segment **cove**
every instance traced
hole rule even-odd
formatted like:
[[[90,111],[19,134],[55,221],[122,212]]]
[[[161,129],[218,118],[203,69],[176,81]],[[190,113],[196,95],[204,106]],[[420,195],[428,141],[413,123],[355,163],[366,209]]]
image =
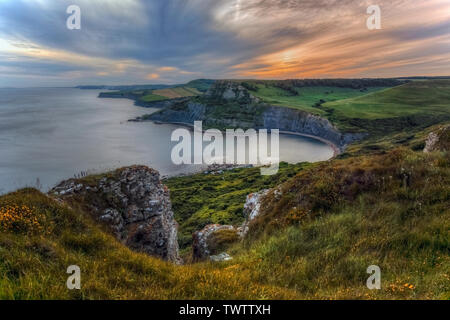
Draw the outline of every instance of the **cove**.
[[[150,122],[128,122],[127,120],[147,114],[153,110],[136,106],[131,99],[117,99],[97,98],[100,90],[83,90],[72,88],[29,88],[25,89],[0,89],[0,194],[6,193],[25,187],[40,187],[44,192],[62,180],[72,177],[80,172],[97,173],[135,164],[146,165],[160,171],[162,176],[185,174],[199,171],[203,167],[194,165],[174,165],[171,160],[171,150],[176,143],[171,141],[171,133],[181,126],[172,124],[157,124]],[[280,161],[285,161],[290,163],[323,161],[333,157],[333,149],[325,143],[311,138],[280,134]]]

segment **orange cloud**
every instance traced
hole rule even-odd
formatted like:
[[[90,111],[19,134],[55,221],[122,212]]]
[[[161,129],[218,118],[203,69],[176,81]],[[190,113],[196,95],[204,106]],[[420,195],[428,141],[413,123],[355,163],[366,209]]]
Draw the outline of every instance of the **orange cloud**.
[[[146,79],[150,80],[155,79],[161,78],[160,77],[160,75],[156,73],[150,73],[152,74],[148,74],[146,77]]]

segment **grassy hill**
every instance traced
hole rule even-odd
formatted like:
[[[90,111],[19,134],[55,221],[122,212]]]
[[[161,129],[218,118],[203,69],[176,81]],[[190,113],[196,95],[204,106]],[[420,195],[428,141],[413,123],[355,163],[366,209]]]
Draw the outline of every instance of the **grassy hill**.
[[[149,91],[135,91],[131,93],[136,95],[140,101],[148,102],[161,101],[178,98],[189,97],[197,96],[201,94],[197,89],[193,88],[180,86],[180,87],[169,88]]]
[[[327,102],[345,99],[364,95],[368,93],[374,92],[385,89],[385,87],[371,87],[363,89],[353,88],[345,88],[325,86],[304,87],[300,88],[293,88],[297,94],[293,95],[292,91],[288,91],[278,87],[272,86],[268,86],[261,84],[256,84],[257,90],[251,90],[252,94],[260,98],[267,103],[277,105],[303,110],[318,115],[326,115],[326,111],[325,111],[319,107],[320,101]]]
[[[327,117],[343,129],[351,129],[364,130],[366,125],[370,129],[375,129],[371,125],[381,125],[381,131],[386,132],[383,127],[384,123],[386,126],[395,125],[395,121],[400,127],[407,120],[413,124],[415,122],[424,125],[429,125],[447,120],[450,114],[450,80],[430,80],[426,81],[414,81],[401,86],[388,89],[358,97],[332,102],[324,103],[323,108],[327,113]]]
[[[265,297],[282,298],[294,298],[295,294],[291,290],[251,282],[248,273],[234,274],[233,268],[225,265],[219,266],[208,264],[185,266],[176,266],[146,255],[132,252],[94,223],[88,214],[79,209],[68,208],[34,189],[25,189],[15,193],[0,197],[0,281],[0,299],[218,299],[247,298],[260,299]],[[81,290],[68,290],[66,286],[67,275],[66,270],[69,265],[78,265],[81,269]]]
[[[300,109],[327,118],[341,130],[347,132],[366,132],[372,135],[382,136],[388,133],[397,132],[417,127],[424,128],[450,119],[450,79],[432,79],[430,80],[418,80],[391,87],[382,86],[386,83],[381,82],[374,86],[360,84],[335,82],[333,86],[323,86],[320,81],[317,86],[310,82],[297,84],[296,80],[288,81],[245,81],[241,84],[248,89],[253,95],[259,97],[264,102],[291,108]]]

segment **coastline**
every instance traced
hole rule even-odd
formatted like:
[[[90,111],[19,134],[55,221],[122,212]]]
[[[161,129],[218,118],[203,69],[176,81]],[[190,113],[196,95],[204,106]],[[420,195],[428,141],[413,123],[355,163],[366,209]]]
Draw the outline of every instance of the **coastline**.
[[[280,131],[280,134],[292,135],[301,136],[314,139],[324,143],[331,147],[333,151],[333,156],[329,160],[333,159],[342,153],[342,148],[340,148],[334,143],[329,140],[322,138],[318,136],[307,134],[291,131]],[[172,124],[179,125],[191,128],[195,127],[192,123],[178,122],[174,122],[155,120],[149,120],[151,119],[146,120],[138,118],[133,119],[129,119],[128,122],[146,122],[150,121],[156,124]],[[136,106],[147,108],[152,107],[152,106],[144,104],[146,103],[140,104],[136,97],[130,96],[119,96],[113,98],[124,99],[129,99],[134,101]],[[165,103],[172,102],[175,100],[183,100],[186,98],[178,98],[172,99],[152,103],[156,105],[153,107],[159,109],[164,108],[164,106],[159,106],[158,103]],[[97,98],[111,98],[109,97],[103,97],[101,92]]]
[[[326,144],[332,148],[333,152],[333,156],[329,160],[333,159],[342,153],[342,150],[336,145],[332,142],[326,139],[317,136],[301,133],[289,131],[279,131],[280,134],[291,135],[301,136],[317,140]],[[182,122],[170,122],[150,120],[145,120],[131,119],[127,121],[134,122],[152,122],[156,124],[172,124],[193,128],[194,126],[193,124]],[[203,130],[204,133],[207,130]]]

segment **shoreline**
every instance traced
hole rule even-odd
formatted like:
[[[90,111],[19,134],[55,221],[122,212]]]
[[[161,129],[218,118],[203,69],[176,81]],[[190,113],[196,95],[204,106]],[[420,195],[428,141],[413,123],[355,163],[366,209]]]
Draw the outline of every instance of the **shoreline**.
[[[333,156],[329,160],[333,159],[342,153],[342,149],[332,142],[326,139],[313,135],[296,132],[290,131],[280,131],[280,134],[292,135],[301,136],[317,140],[326,144],[332,148],[333,152]],[[195,127],[193,124],[181,122],[170,122],[155,120],[145,120],[136,118],[134,119],[129,119],[128,122],[152,122],[156,124],[170,124],[179,125],[191,128]],[[113,97],[120,99],[129,99],[135,101],[135,105],[141,107],[147,108],[151,108],[151,107],[138,104],[138,100],[136,98],[128,96],[123,96],[119,97]],[[172,100],[178,100],[176,99],[170,99],[161,102],[166,102]],[[106,97],[101,97],[99,93],[98,98],[108,98]],[[159,109],[158,107],[155,108]]]
[[[329,160],[336,158],[336,157],[342,153],[341,149],[336,145],[330,141],[326,139],[316,136],[308,134],[301,133],[289,131],[279,131],[280,134],[291,135],[300,136],[309,138],[317,140],[326,144],[331,147],[333,151],[333,155]],[[191,128],[195,127],[194,126],[193,124],[181,122],[170,122],[150,120],[143,120],[131,119],[130,122],[152,122],[156,124],[170,124],[179,125]],[[207,130],[203,130],[204,133]]]

